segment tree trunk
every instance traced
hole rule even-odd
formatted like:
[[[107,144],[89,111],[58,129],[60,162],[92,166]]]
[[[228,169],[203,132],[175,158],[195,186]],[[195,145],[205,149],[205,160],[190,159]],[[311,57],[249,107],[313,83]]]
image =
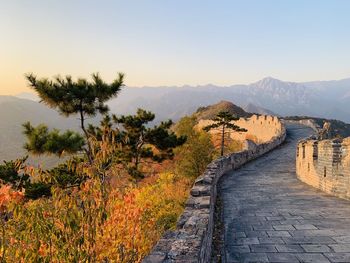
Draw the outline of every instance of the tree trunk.
[[[138,170],[139,162],[139,156],[137,152],[135,159],[135,161],[134,166],[136,170]]]
[[[225,125],[223,125],[222,130],[221,146],[221,156],[225,155],[224,154],[224,143],[225,129]]]
[[[80,110],[81,129],[82,129],[85,135],[88,148],[86,149],[86,153],[90,164],[92,164],[92,151],[89,139],[89,135],[85,127],[84,120],[85,122],[84,115],[84,114],[82,110]]]

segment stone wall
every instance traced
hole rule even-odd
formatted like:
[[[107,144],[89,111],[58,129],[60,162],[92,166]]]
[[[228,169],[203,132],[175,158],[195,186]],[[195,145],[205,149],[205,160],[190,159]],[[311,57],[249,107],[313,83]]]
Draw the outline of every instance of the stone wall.
[[[144,263],[177,262],[188,263],[193,262],[210,262],[212,250],[212,240],[214,224],[214,213],[217,194],[217,182],[224,173],[240,167],[247,162],[260,156],[278,146],[285,140],[286,132],[284,125],[275,117],[262,117],[253,117],[254,124],[261,125],[259,121],[269,121],[276,133],[270,140],[247,150],[225,156],[218,159],[209,164],[204,174],[197,178],[192,189],[184,211],[178,221],[176,230],[167,232],[158,242],[151,252],[143,261]],[[251,125],[251,129],[255,128]]]
[[[325,140],[320,141],[308,139],[299,142],[297,148],[296,169],[298,178],[302,181],[308,184],[324,191],[327,193],[343,198],[350,199],[350,137],[342,140],[341,139]]]
[[[243,132],[238,132],[230,131],[230,137],[235,140],[243,141],[247,138],[256,138],[258,143],[268,142],[269,141],[280,132],[282,128],[282,124],[277,117],[271,116],[260,116],[254,115],[249,118],[241,118],[234,123],[242,128],[247,129],[247,132],[241,133]],[[210,120],[200,120],[197,126],[199,128],[205,127],[213,122]],[[218,130],[219,131],[210,131],[213,133],[219,133],[222,131]]]
[[[322,129],[313,119],[304,119],[300,120],[285,120],[285,122],[290,123],[294,123],[303,125],[311,128],[317,133]]]

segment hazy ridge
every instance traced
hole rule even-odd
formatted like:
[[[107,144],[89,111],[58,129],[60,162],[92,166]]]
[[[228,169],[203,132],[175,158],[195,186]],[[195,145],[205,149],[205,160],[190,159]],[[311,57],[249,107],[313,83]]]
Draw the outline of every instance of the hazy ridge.
[[[223,100],[232,102],[236,105],[242,107],[245,111],[262,114],[274,114],[282,116],[298,115],[338,119],[350,123],[350,79],[346,79],[334,81],[319,81],[300,83],[282,81],[269,77],[248,85],[234,85],[225,87],[213,85],[172,87],[146,87],[140,88],[124,87],[119,96],[108,103],[112,113],[121,114],[133,114],[138,107],[153,111],[157,117],[156,121],[167,119],[177,120],[185,115],[191,114],[199,108],[216,103]],[[66,118],[60,115],[55,111],[38,102],[37,97],[33,94],[23,93],[17,97],[7,96],[0,96],[0,159],[13,159],[26,153],[22,148],[24,141],[21,124],[28,120],[35,124],[46,123],[52,128],[79,130],[77,117]],[[95,122],[97,120],[89,120]]]
[[[180,116],[191,113],[199,107],[209,105],[222,100],[230,101],[248,111],[247,106],[252,105],[258,109],[283,116],[290,115],[307,115],[311,116],[338,119],[346,122],[350,122],[350,79],[346,79],[337,81],[319,81],[302,83],[286,82],[269,77],[248,85],[234,85],[226,87],[211,85],[200,86],[164,87],[125,88],[118,98],[111,101],[110,104],[111,108],[114,112],[123,113],[134,111],[136,107],[143,107],[158,113],[159,118],[172,118],[176,119]]]

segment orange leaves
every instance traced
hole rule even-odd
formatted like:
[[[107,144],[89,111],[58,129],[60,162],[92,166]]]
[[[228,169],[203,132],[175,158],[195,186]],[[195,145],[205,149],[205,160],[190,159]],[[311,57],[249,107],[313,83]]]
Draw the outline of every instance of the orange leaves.
[[[129,186],[124,192],[117,188],[106,187],[105,192],[101,192],[102,186],[99,181],[89,180],[78,189],[74,189],[67,191],[60,189],[54,189],[52,198],[18,203],[9,221],[5,223],[6,233],[6,258],[8,262],[96,262],[104,261],[121,263],[140,262],[167,229],[175,227],[176,221],[183,210],[183,204],[187,198],[191,183],[190,179],[178,177],[171,173],[161,173],[137,186]],[[0,190],[0,205],[6,209],[7,202],[11,199],[21,200],[22,194],[15,191],[4,185]]]
[[[7,207],[10,202],[17,203],[21,202],[23,200],[24,196],[24,192],[15,191],[8,185],[2,185],[0,188],[0,212],[2,212],[6,211]]]
[[[107,257],[116,261],[117,262],[139,262],[143,253],[139,253],[144,249],[142,247],[147,233],[143,231],[144,224],[143,219],[144,212],[149,208],[145,207],[140,207],[137,203],[136,198],[137,190],[126,193],[122,199],[112,201],[109,207],[110,215],[102,227],[102,234],[98,237],[97,246],[97,251],[100,260]],[[152,227],[150,224],[148,227]]]
[[[2,212],[5,208],[6,210],[7,205],[10,200],[10,192],[11,186],[7,185],[2,185],[0,189],[0,208]]]
[[[4,211],[11,209],[7,214],[8,218],[2,221],[4,230],[4,242],[0,242],[0,250],[5,251],[6,262],[115,262],[122,263],[141,262],[165,231],[175,227],[177,219],[182,212],[187,197],[195,176],[185,176],[185,173],[177,173],[181,176],[166,171],[174,171],[179,155],[174,160],[165,162],[161,165],[157,163],[144,163],[142,169],[149,176],[140,182],[132,179],[122,163],[116,162],[115,157],[120,147],[113,142],[114,137],[102,135],[102,141],[91,141],[92,150],[94,157],[92,163],[80,162],[75,167],[79,173],[86,175],[87,180],[77,187],[63,188],[52,186],[52,198],[41,198],[34,201],[20,202],[23,198],[23,193],[14,191],[10,187],[4,186],[0,188],[0,208]],[[201,156],[206,167],[208,159],[203,159],[203,151],[211,145],[209,136],[203,132],[199,139],[203,137],[203,143],[186,145],[186,151],[192,151],[194,156]],[[47,179],[40,168],[27,167],[25,173],[30,175],[31,181],[38,181]],[[15,202],[15,206],[9,206],[9,202]],[[197,169],[195,175],[199,174],[200,169]],[[196,159],[189,164],[197,163]]]
[[[159,175],[158,179],[150,184],[142,184],[142,186],[137,188],[130,188],[123,197],[115,199],[116,193],[111,193],[108,208],[110,215],[102,228],[102,233],[99,237],[97,244],[97,252],[99,259],[108,258],[115,260],[115,262],[140,262],[158,240],[164,231],[175,226],[177,218],[181,213],[183,209],[183,204],[187,198],[188,191],[191,185],[188,179],[176,178],[172,173],[164,173]]]
[[[38,250],[38,254],[43,257],[47,256],[48,252],[48,245],[42,242],[40,242],[40,246]]]

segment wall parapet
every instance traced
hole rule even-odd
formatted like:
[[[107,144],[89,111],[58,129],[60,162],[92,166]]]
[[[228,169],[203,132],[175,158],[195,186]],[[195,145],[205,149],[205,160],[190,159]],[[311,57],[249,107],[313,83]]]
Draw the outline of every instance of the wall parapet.
[[[166,232],[156,245],[151,252],[143,261],[143,263],[180,262],[184,262],[188,263],[193,262],[210,262],[212,251],[212,242],[214,226],[214,214],[217,195],[217,184],[222,175],[232,170],[240,168],[244,164],[270,151],[280,145],[286,139],[286,130],[283,124],[275,117],[267,116],[269,117],[260,116],[254,119],[262,118],[272,120],[279,123],[279,128],[275,136],[268,141],[246,150],[224,156],[211,162],[203,174],[197,178],[191,191],[183,213],[178,220],[177,226],[175,230]]]
[[[298,178],[302,181],[325,192],[341,198],[350,199],[350,137],[343,139],[321,140],[308,139],[299,141],[297,147],[296,170]]]
[[[322,129],[315,121],[316,120],[310,119],[303,119],[299,120],[284,120],[284,122],[291,123],[299,124],[309,127],[315,131],[316,133],[320,132],[321,128]]]
[[[255,138],[254,143],[264,143],[269,141],[278,134],[279,134],[282,128],[282,124],[278,117],[274,116],[260,115],[253,115],[249,118],[241,118],[234,123],[238,126],[247,129],[247,132],[244,133],[235,131],[228,131],[230,136],[233,140],[244,141],[247,139],[247,135],[251,137],[250,139]],[[199,129],[201,129],[206,126],[211,124],[214,122],[211,120],[200,120],[196,127]],[[218,133],[221,137],[221,129],[209,131],[213,134]]]

